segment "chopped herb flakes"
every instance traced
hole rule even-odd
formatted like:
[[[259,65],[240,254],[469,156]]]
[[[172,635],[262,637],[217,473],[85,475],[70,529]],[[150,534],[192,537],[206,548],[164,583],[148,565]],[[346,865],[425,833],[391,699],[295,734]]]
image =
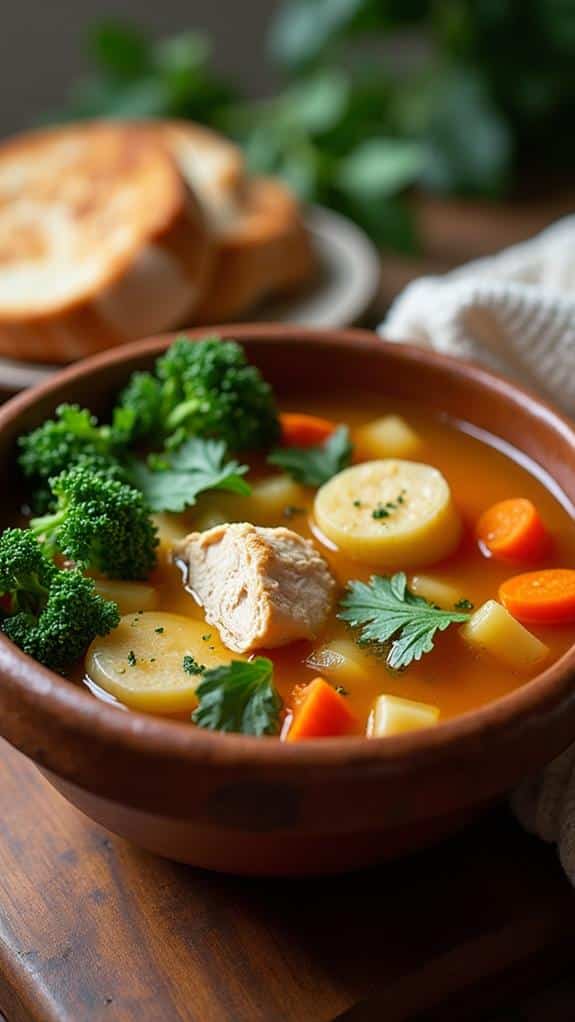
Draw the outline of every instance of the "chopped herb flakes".
[[[376,520],[384,519],[389,517],[391,512],[386,507],[382,505],[378,505],[371,513],[371,517]]]
[[[336,685],[335,688],[336,693],[337,693],[342,696],[348,696],[349,692],[348,691],[345,687],[341,685]]]
[[[182,665],[184,670],[188,675],[193,676],[199,675],[204,673],[206,669],[205,665],[199,664],[192,655],[186,654],[183,658],[183,663]]]
[[[164,628],[163,626],[160,626],[155,628],[155,632],[158,634],[163,634],[165,629]]]
[[[135,654],[133,650],[130,650],[127,657],[128,663],[132,667],[136,665],[137,661],[136,655]]]
[[[470,611],[474,609],[474,604],[469,600],[465,598],[462,598],[454,604],[454,609],[464,611]]]
[[[390,517],[391,513],[399,508],[404,502],[404,498],[405,490],[402,490],[400,494],[392,501],[388,501],[384,503],[379,503],[376,508],[372,512],[372,518],[376,520],[381,520]],[[354,506],[357,506],[354,501]]]

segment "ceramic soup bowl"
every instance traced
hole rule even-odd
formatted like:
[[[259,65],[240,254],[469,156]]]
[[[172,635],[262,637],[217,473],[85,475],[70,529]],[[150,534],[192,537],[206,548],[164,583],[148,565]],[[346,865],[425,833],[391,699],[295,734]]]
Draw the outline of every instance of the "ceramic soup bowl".
[[[319,873],[354,868],[405,852],[446,834],[564,749],[575,734],[575,648],[516,691],[482,708],[423,731],[383,739],[337,738],[285,744],[276,740],[214,733],[176,722],[114,708],[27,657],[0,633],[0,734],[33,761],[64,797],[106,828],[158,854],[199,866],[237,873],[266,874]],[[238,338],[280,395],[300,392],[316,380],[325,388],[375,389],[378,394],[411,399],[482,428],[507,441],[545,468],[571,501],[575,501],[575,431],[560,415],[530,394],[482,369],[418,349],[387,344],[362,331],[317,332],[281,326],[241,326],[222,329],[221,334]],[[136,343],[98,356],[55,375],[49,382],[21,395],[0,408],[0,463],[4,525],[15,518],[22,495],[15,463],[16,437],[41,423],[62,402],[78,402],[101,414],[134,370],[149,368],[171,339],[164,337]]]

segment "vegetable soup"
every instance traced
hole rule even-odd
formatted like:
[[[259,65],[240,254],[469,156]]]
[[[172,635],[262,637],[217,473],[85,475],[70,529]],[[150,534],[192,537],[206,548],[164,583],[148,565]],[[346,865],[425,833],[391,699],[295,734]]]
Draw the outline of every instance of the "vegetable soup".
[[[565,499],[538,468],[494,438],[410,404],[368,394],[292,399],[277,410],[273,394],[236,344],[210,339],[193,344],[181,339],[160,359],[155,373],[136,375],[120,397],[110,426],[101,426],[87,413],[69,408],[22,441],[22,465],[39,511],[26,530],[8,529],[0,539],[0,588],[5,594],[4,632],[32,655],[88,685],[95,695],[122,706],[190,721],[191,726],[297,740],[344,735],[384,736],[433,725],[505,695],[545,669],[571,646],[575,637],[575,530]],[[76,630],[53,616],[63,600],[77,617]]]

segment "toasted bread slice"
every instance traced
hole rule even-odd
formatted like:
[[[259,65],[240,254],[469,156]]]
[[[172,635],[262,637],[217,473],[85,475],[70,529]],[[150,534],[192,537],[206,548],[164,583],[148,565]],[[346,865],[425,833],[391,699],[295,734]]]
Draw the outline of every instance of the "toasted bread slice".
[[[217,239],[217,250],[210,283],[203,299],[195,310],[194,321],[201,323],[216,323],[242,316],[266,297],[295,289],[310,279],[314,269],[314,255],[309,235],[303,222],[297,200],[285,185],[274,179],[259,177],[248,182],[244,204],[239,215]]]
[[[145,334],[161,331],[192,317],[208,275],[213,254],[211,232],[201,207],[165,149],[150,138],[149,133],[132,125],[95,123],[48,130],[20,137],[0,147],[0,353],[19,359],[47,362],[65,362]]]
[[[230,141],[211,130],[195,123],[174,120],[152,122],[151,129],[168,148],[187,184],[195,193],[203,208],[212,229],[218,235],[226,231],[240,216],[246,190],[245,162],[240,149]]]

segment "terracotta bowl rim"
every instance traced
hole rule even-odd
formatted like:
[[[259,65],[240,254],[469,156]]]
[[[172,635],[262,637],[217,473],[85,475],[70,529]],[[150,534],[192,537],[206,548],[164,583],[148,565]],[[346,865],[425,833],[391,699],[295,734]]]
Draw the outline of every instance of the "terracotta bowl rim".
[[[552,708],[572,689],[571,679],[575,674],[575,642],[559,660],[521,687],[479,709],[467,712],[429,729],[389,738],[369,739],[363,736],[312,740],[291,744],[268,738],[216,733],[191,727],[187,723],[168,720],[134,711],[122,712],[41,665],[21,651],[0,632],[0,678],[7,678],[24,702],[32,704],[48,716],[62,720],[77,733],[92,734],[133,752],[196,761],[249,766],[319,767],[323,766],[396,764],[428,758],[435,750],[454,751],[469,739],[488,731],[504,731],[544,708]],[[59,389],[61,384],[87,377],[94,370],[161,352],[176,335],[198,337],[213,333],[244,340],[322,344],[355,350],[360,348],[391,353],[411,370],[422,363],[445,372],[463,386],[471,379],[481,387],[500,394],[509,403],[527,407],[529,416],[540,420],[571,444],[575,464],[575,428],[561,412],[532,392],[476,364],[415,346],[386,341],[372,331],[353,329],[334,330],[264,323],[243,324],[195,328],[133,342],[98,354],[58,371],[53,377],[16,396],[0,407],[0,432],[19,415]]]

